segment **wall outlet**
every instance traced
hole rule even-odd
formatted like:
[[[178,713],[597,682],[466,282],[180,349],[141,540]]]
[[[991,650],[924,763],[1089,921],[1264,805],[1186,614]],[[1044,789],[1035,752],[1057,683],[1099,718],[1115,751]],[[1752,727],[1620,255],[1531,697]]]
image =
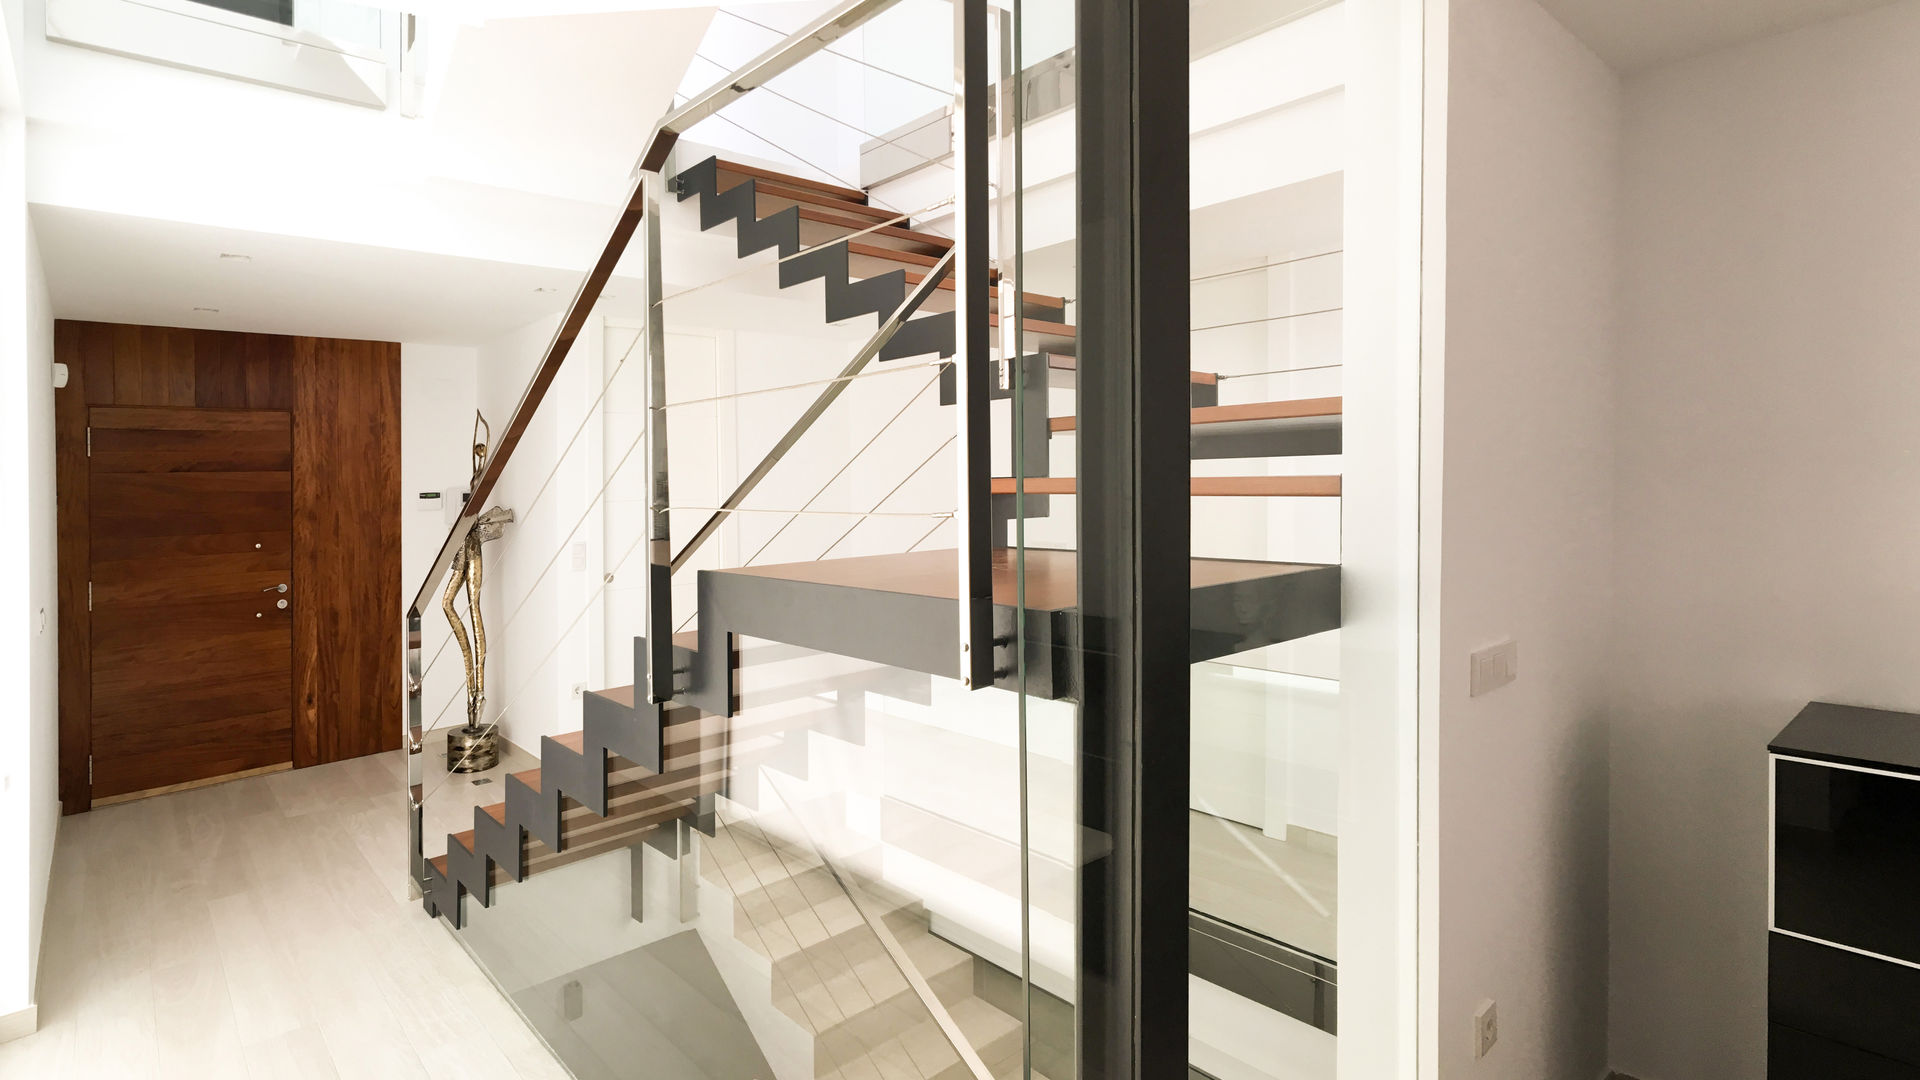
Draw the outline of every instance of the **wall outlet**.
[[[1477,697],[1509,684],[1517,678],[1517,643],[1511,639],[1475,652],[1471,655],[1470,696]]]
[[[1474,1056],[1476,1060],[1483,1058],[1488,1054],[1497,1041],[1498,1036],[1496,1003],[1490,999],[1482,1002],[1474,1014]]]

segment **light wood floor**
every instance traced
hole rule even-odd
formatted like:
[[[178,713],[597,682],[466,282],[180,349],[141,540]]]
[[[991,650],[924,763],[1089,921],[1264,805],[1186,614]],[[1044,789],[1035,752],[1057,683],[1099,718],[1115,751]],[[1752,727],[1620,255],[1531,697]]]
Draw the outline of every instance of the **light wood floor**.
[[[398,753],[242,780],[105,808],[63,820],[56,849],[39,980],[40,1031],[0,1047],[0,1076],[45,1080],[354,1078],[565,1079],[566,1073],[444,928],[406,898],[404,763]]]

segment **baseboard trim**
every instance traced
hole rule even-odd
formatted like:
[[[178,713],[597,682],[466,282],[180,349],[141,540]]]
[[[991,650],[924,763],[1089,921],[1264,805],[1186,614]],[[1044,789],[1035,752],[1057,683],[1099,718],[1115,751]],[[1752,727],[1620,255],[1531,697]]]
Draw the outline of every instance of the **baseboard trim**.
[[[0,1015],[0,1044],[30,1035],[37,1031],[37,1003],[7,1014]]]
[[[271,765],[170,785],[119,794],[92,800],[91,807],[98,808],[184,791],[222,784],[237,780],[291,770],[293,762],[289,761]]]

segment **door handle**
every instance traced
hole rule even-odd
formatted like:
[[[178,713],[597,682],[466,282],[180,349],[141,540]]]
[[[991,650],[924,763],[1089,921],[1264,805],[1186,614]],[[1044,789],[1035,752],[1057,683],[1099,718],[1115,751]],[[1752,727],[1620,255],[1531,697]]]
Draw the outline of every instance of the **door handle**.
[[[261,590],[264,592],[272,592],[285,593],[289,591],[289,585],[286,583],[282,583],[275,586],[270,586]]]

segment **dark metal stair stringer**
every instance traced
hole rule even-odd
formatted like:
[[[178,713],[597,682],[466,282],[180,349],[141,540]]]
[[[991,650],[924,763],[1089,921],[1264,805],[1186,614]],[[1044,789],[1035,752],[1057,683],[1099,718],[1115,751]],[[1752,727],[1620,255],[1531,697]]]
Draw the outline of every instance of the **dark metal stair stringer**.
[[[663,768],[665,705],[636,700],[632,707],[600,693],[584,694],[580,752],[552,737],[542,737],[538,787],[515,775],[507,776],[504,821],[495,819],[484,807],[475,807],[471,848],[456,835],[448,833],[445,874],[429,859],[422,903],[430,915],[447,915],[457,930],[463,925],[460,899],[469,894],[479,897],[483,906],[491,906],[492,869],[501,868],[515,881],[525,879],[524,840],[529,835],[555,852],[563,851],[562,820],[565,799],[571,798],[604,819],[609,811],[608,775],[615,756],[658,775]],[[645,640],[635,638],[636,670],[644,670]]]
[[[723,191],[719,189],[719,158],[709,157],[677,174],[670,185],[680,201],[697,197],[702,231],[733,221],[736,228],[736,251],[741,258],[772,247],[780,255],[779,284],[783,289],[818,278],[826,285],[826,321],[833,323],[871,313],[882,320],[904,302],[907,290],[905,270],[894,270],[867,278],[852,277],[848,239],[801,250],[799,206],[789,206],[763,219],[758,216],[758,181],[750,177]],[[903,323],[876,357],[881,362],[924,354],[954,355],[956,336],[951,312],[912,317]]]

